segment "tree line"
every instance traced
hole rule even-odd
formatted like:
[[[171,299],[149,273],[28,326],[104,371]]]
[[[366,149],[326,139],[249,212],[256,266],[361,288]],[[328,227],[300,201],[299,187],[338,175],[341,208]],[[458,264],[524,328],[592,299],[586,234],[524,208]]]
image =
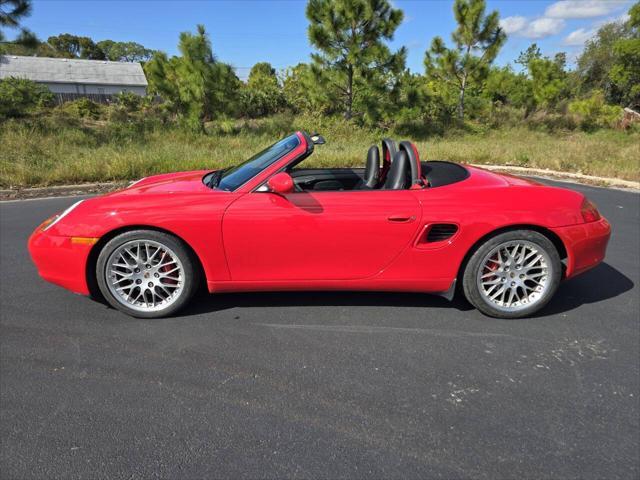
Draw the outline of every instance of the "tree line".
[[[88,37],[65,33],[55,36],[51,36],[45,41],[40,40],[33,32],[21,26],[20,21],[32,13],[32,0],[0,0],[0,53],[17,55],[62,58],[75,58],[95,60],[142,62],[149,60],[155,52],[136,42],[120,42],[107,39],[96,42]],[[11,42],[7,41],[3,32],[3,28],[19,29],[19,35]]]
[[[565,52],[547,58],[534,43],[517,58],[515,66],[497,67],[494,62],[506,39],[497,11],[487,12],[485,0],[454,0],[453,11],[457,26],[448,42],[439,37],[434,38],[424,57],[424,72],[412,73],[406,67],[406,47],[393,51],[388,44],[403,20],[403,12],[387,0],[309,0],[307,4],[308,36],[314,50],[309,61],[278,72],[266,61],[253,66],[245,83],[239,79],[232,66],[216,59],[206,28],[200,24],[194,32],[182,32],[178,40],[178,55],[172,57],[133,42],[99,41],[67,34],[50,37],[43,43],[29,32],[22,32],[16,42],[2,44],[5,53],[143,62],[149,85],[149,93],[161,98],[164,111],[195,129],[203,129],[206,122],[223,117],[261,117],[284,111],[344,116],[347,120],[382,128],[400,125],[442,127],[470,120],[503,119],[518,121],[543,113],[556,120],[575,113],[589,126],[608,126],[618,117],[622,106],[637,108],[640,104],[640,1],[631,6],[628,20],[603,24],[576,60],[576,69],[569,69]],[[8,8],[0,8],[0,25],[16,28],[29,0],[0,0],[0,4],[11,4],[18,13],[12,17]]]

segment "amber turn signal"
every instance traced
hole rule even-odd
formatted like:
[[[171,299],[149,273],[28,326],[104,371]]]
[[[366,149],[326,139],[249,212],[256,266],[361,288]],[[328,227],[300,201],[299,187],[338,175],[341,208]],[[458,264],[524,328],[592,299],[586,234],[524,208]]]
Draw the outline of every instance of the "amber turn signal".
[[[56,220],[59,215],[57,214],[49,218],[40,224],[38,228],[39,230],[43,231]]]
[[[74,244],[93,245],[98,242],[99,238],[89,237],[71,237],[71,243]]]

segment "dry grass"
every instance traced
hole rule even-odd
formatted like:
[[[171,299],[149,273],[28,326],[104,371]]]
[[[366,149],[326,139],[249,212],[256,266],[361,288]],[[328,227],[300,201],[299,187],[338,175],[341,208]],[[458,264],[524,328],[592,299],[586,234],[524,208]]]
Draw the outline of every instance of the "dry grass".
[[[419,149],[425,159],[443,158],[458,162],[513,165],[525,167],[544,168],[561,171],[608,177],[612,177],[636,181],[640,180],[640,135],[605,130],[587,134],[583,132],[560,134],[551,134],[521,129],[492,131],[484,135],[468,135],[461,137],[440,139],[433,142],[419,142]]]
[[[13,121],[0,125],[0,187],[6,188],[134,179],[155,173],[226,166],[239,162],[295,128],[312,128],[307,119],[290,119],[285,122],[275,121],[230,133],[193,134],[175,129],[158,128],[145,131],[129,126],[116,128],[106,125],[76,127]],[[544,168],[640,181],[640,134],[609,131],[551,134],[518,128],[506,130],[493,130],[480,134],[457,134],[445,137],[434,137],[417,142],[422,159],[440,159],[471,163],[503,164]],[[318,148],[306,165],[323,166],[363,166],[368,146],[378,142],[382,135],[333,122],[315,127],[327,137],[328,144]]]

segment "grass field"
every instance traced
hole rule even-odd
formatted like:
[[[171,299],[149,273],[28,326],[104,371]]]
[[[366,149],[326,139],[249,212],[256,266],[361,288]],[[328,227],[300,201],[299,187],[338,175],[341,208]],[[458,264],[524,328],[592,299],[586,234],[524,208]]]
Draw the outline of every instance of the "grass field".
[[[0,188],[19,188],[88,182],[135,179],[155,173],[226,166],[242,161],[283,135],[297,128],[316,129],[325,135],[328,143],[318,149],[305,165],[326,166],[363,166],[368,147],[387,135],[400,140],[407,136],[372,132],[335,122],[319,123],[314,128],[309,119],[270,119],[264,122],[255,122],[236,128],[228,128],[226,133],[214,129],[208,134],[196,134],[173,128],[144,128],[134,125],[113,125],[106,123],[71,125],[46,122],[7,121],[0,125]],[[434,136],[416,141],[423,160],[440,159],[458,162],[512,165],[543,168],[640,181],[640,134],[603,130],[592,133],[574,132],[550,134],[521,128],[490,130],[480,133],[453,133],[443,137]]]

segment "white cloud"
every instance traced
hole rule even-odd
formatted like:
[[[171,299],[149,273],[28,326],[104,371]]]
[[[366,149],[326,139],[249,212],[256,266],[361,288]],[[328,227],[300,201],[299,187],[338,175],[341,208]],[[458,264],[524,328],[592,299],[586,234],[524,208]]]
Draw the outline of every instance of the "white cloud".
[[[521,31],[526,27],[527,23],[527,19],[522,16],[511,16],[500,20],[500,25],[506,34],[512,34],[517,33]]]
[[[613,13],[629,4],[630,0],[559,0],[547,7],[544,15],[534,19],[529,19],[520,15],[506,17],[500,21],[500,25],[506,34],[519,36],[534,39],[539,39],[558,34],[565,28],[565,19],[602,17]],[[593,24],[590,28],[582,28],[570,33],[564,40],[564,44],[573,46],[583,44],[585,40],[593,36],[597,24]],[[622,15],[617,17],[610,17],[605,21],[611,21],[624,18]]]
[[[616,21],[625,23],[629,21],[631,17],[630,16],[628,12],[625,12],[613,21]]]
[[[592,18],[607,15],[616,10],[628,4],[628,0],[560,0],[548,6],[545,11],[545,17],[561,19]]]
[[[561,32],[565,25],[564,20],[544,17],[529,21],[525,17],[519,16],[507,17],[501,20],[500,24],[506,34],[520,36],[534,39],[538,39],[557,34]]]
[[[528,38],[534,39],[538,39],[557,34],[561,32],[565,26],[565,22],[561,19],[543,17],[530,22],[529,24],[520,34]]]
[[[574,31],[567,35],[563,41],[563,44],[569,46],[582,46],[588,40],[594,36],[597,30],[580,28],[580,29]]]

